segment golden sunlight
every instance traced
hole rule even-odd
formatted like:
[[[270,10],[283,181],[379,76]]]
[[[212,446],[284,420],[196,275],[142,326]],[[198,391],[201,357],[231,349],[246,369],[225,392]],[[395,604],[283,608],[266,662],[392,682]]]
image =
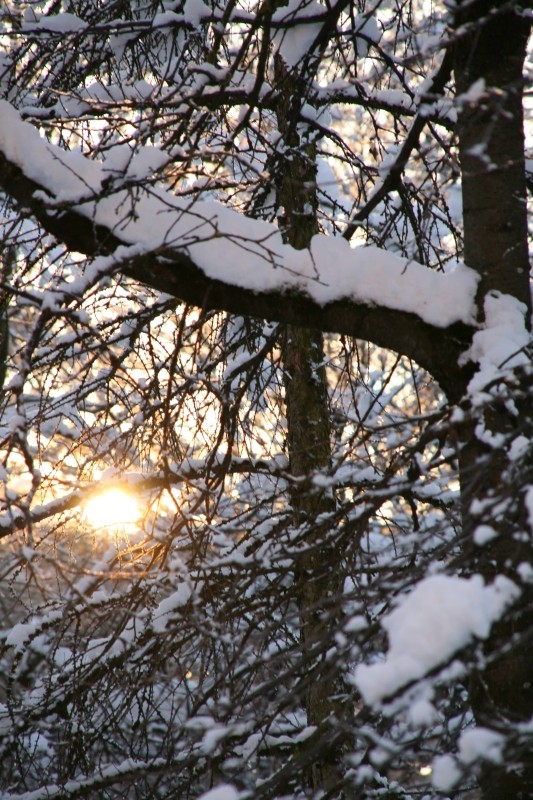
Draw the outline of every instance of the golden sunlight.
[[[111,488],[96,493],[87,501],[83,514],[83,519],[92,527],[110,529],[122,528],[126,530],[139,520],[140,510],[138,502],[134,495],[123,489]]]

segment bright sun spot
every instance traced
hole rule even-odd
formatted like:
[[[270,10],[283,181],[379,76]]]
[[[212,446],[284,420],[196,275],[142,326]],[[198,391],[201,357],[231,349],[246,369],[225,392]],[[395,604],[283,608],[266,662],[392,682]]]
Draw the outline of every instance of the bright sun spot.
[[[92,528],[126,528],[134,523],[139,519],[140,511],[137,499],[131,494],[121,489],[113,488],[99,492],[88,500],[84,510],[83,518]]]

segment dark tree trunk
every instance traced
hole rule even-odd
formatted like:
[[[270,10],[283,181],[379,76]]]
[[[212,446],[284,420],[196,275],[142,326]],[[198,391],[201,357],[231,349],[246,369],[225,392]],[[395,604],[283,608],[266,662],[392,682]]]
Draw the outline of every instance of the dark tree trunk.
[[[301,553],[295,564],[295,588],[300,617],[302,648],[309,680],[305,699],[308,724],[314,726],[331,726],[331,740],[336,741],[336,723],[347,711],[340,685],[328,678],[329,668],[324,661],[334,631],[343,584],[340,553],[323,539],[327,525],[321,526],[318,521],[321,515],[330,515],[335,509],[334,496],[312,484],[313,473],[327,470],[331,465],[331,433],[322,332],[286,324],[282,344],[282,361],[284,372],[287,425],[287,441],[291,475],[302,479],[291,486],[291,498],[295,525],[302,525]],[[284,211],[279,220],[285,241],[298,250],[309,248],[313,236],[317,233],[316,150],[313,144],[302,143],[295,124],[298,117],[294,105],[302,102],[303,94],[296,75],[290,72],[279,57],[276,66],[278,85],[282,99],[277,112],[278,124],[288,156],[279,164],[277,182],[277,206]],[[342,748],[335,745],[313,762],[308,780],[314,792],[339,792],[343,774]]]
[[[523,69],[530,26],[527,18],[509,3],[500,3],[489,0],[468,0],[459,4],[457,23],[459,37],[455,47],[455,81],[458,94],[464,98],[458,125],[459,147],[461,164],[464,229],[464,255],[466,264],[480,273],[479,295],[480,301],[491,289],[512,295],[531,308],[527,235],[526,186],[523,121]]]
[[[476,0],[459,4],[457,19],[458,40],[455,46],[455,77],[458,94],[465,96],[458,126],[462,179],[465,263],[480,273],[479,295],[480,315],[484,314],[483,301],[489,291],[507,293],[523,303],[529,325],[531,308],[528,251],[523,122],[523,68],[530,23],[514,5]],[[505,388],[501,386],[502,398],[472,415],[472,422],[462,431],[461,482],[466,561],[468,568],[482,573],[488,582],[502,572],[516,581],[518,564],[531,560],[531,539],[523,540],[528,524],[524,509],[524,474],[517,475],[517,467],[508,459],[508,448],[515,435],[533,435],[533,421],[526,401],[511,408],[505,401]],[[485,649],[486,665],[471,688],[472,707],[478,724],[509,732],[533,716],[533,660],[531,596],[525,587],[518,607],[510,618],[495,627]],[[524,752],[522,771],[507,771],[504,765],[485,765],[481,779],[484,800],[533,798],[533,756]],[[475,548],[472,538],[477,524],[489,522],[499,534],[489,547]],[[499,449],[480,440],[480,428],[503,437]]]

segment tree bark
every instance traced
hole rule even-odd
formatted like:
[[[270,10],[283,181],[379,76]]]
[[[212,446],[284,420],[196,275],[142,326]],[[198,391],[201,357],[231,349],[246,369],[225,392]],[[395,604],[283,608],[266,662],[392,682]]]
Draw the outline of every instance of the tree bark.
[[[455,46],[455,84],[463,106],[458,121],[459,148],[462,177],[465,263],[480,273],[479,295],[480,301],[492,290],[510,294],[531,308],[527,235],[526,181],[523,122],[523,69],[530,26],[528,19],[515,6],[487,0],[462,1],[459,5],[457,17],[458,40]]]
[[[295,563],[295,588],[300,617],[302,647],[307,673],[311,676],[305,698],[308,724],[315,727],[331,726],[333,734],[337,723],[347,712],[339,680],[330,680],[328,666],[324,660],[331,645],[339,613],[339,598],[343,590],[342,555],[325,540],[319,518],[335,512],[335,501],[330,492],[313,485],[312,478],[314,473],[326,470],[331,466],[331,433],[322,332],[289,324],[285,327],[282,346],[287,424],[287,442],[291,475],[298,479],[291,487],[291,501],[294,513],[294,524],[302,527],[301,554]],[[316,149],[313,144],[302,142],[295,123],[299,115],[294,105],[302,102],[302,87],[298,86],[297,76],[289,71],[279,56],[276,60],[276,76],[281,99],[277,112],[278,126],[283,138],[284,150],[277,176],[277,207],[283,210],[279,220],[285,242],[300,250],[309,248],[313,236],[317,233]],[[311,766],[309,778],[312,791],[338,794],[343,775],[342,748],[340,744],[325,751]]]
[[[524,305],[528,325],[531,314],[523,124],[523,69],[530,24],[515,6],[482,0],[460,3],[456,20],[459,37],[455,47],[455,80],[458,93],[463,96],[458,128],[462,180],[465,262],[481,274],[478,296],[481,316],[486,295],[494,291],[510,294]],[[512,409],[505,401],[505,386],[501,386],[502,399],[472,414],[472,420],[462,432],[463,441],[460,462],[465,554],[469,568],[482,573],[489,582],[502,572],[516,581],[518,564],[531,561],[531,540],[523,541],[528,526],[524,506],[525,475],[521,474],[516,487],[516,467],[507,456],[510,443],[519,434],[532,437],[533,423],[527,399],[520,401],[520,391]],[[478,724],[509,732],[533,716],[533,645],[530,638],[533,622],[530,592],[525,588],[519,606],[510,618],[495,626],[485,649],[486,665],[471,688],[472,707]],[[504,765],[485,765],[480,779],[484,800],[500,800],[504,798],[529,798],[533,796],[533,756],[525,753],[521,770],[508,771]],[[475,549],[472,538],[476,526],[485,521],[497,530],[498,537],[488,547]],[[480,429],[502,437],[504,444],[497,449],[481,439]]]

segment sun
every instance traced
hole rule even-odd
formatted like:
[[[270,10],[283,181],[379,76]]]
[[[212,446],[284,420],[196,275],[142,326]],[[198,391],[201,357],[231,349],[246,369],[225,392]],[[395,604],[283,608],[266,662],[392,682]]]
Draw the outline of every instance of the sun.
[[[92,496],[86,503],[83,514],[83,518],[93,529],[113,529],[120,528],[126,530],[139,520],[140,510],[138,502],[135,496],[125,490],[117,488],[111,488],[100,491]]]

